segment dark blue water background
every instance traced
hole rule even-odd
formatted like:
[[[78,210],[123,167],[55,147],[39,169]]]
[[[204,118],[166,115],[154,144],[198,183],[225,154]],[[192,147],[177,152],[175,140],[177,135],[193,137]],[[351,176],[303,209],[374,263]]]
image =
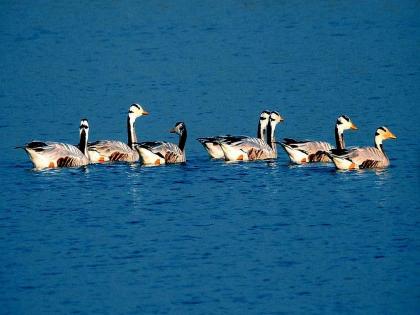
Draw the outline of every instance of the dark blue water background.
[[[417,1],[321,1],[155,1],[125,2],[95,1],[59,3],[48,1],[0,3],[0,147],[1,151],[0,168],[0,314],[286,314],[303,313],[418,314],[420,307],[419,173],[420,27],[420,7]],[[375,128],[386,124],[399,138],[384,144],[393,165],[385,171],[336,172],[332,165],[292,167],[282,151],[277,161],[233,164],[210,160],[195,137],[228,133],[254,135],[260,110],[279,110],[286,122],[278,127],[277,137],[309,138],[334,141],[333,126],[337,115],[348,114],[360,130],[346,133],[347,145],[372,145]],[[24,152],[12,148],[34,139],[77,143],[79,118],[89,118],[92,139],[126,139],[125,118],[129,104],[139,101],[151,114],[136,121],[139,140],[177,140],[167,132],[176,121],[186,121],[189,132],[187,165],[148,168],[137,165],[94,165],[80,169],[34,171]]]

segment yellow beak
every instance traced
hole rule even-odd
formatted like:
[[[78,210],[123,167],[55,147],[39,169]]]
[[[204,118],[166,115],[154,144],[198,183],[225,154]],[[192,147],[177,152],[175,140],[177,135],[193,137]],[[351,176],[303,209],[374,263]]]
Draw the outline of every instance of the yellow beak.
[[[143,115],[149,115],[149,112],[148,112],[144,110],[142,114]]]
[[[352,123],[353,124],[349,127],[354,130],[358,130],[357,126]]]
[[[389,138],[392,139],[396,139],[397,138],[393,133],[389,131],[386,135],[388,139]]]

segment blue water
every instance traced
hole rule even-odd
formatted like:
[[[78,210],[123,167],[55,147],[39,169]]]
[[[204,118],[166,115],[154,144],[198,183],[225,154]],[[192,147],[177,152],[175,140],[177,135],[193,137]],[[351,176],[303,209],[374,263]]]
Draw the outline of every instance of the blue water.
[[[168,1],[57,3],[52,1],[0,3],[0,150],[0,314],[420,314],[419,118],[420,82],[420,7],[417,1],[370,1],[366,2],[306,1]],[[275,162],[231,163],[211,161],[195,137],[228,133],[255,135],[259,112],[265,109],[278,110],[286,121],[277,128],[277,137],[307,138],[334,141],[333,128],[336,117],[347,113],[360,130],[346,133],[346,145],[372,145],[375,128],[385,124],[399,139],[385,142],[392,166],[384,171],[338,172],[330,165],[290,166],[283,151]],[[139,102],[152,114],[137,119],[138,140],[178,140],[167,132],[176,121],[186,121],[189,133],[187,144],[188,164],[158,167],[122,164],[92,165],[84,168],[35,171],[24,152],[12,148],[34,139],[77,143],[79,118],[88,117],[90,124],[90,139],[126,139],[125,118],[130,103]]]

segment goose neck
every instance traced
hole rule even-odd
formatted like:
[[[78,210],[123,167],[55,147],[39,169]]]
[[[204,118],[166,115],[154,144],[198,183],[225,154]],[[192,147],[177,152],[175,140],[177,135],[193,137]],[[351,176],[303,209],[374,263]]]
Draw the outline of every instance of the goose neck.
[[[335,129],[335,133],[336,147],[337,149],[341,150],[345,149],[344,134],[343,130],[336,125]]]
[[[187,136],[187,130],[184,128],[183,132],[180,134],[179,141],[179,145],[178,145],[181,150],[182,151],[184,152]]]
[[[78,146],[79,149],[87,158],[88,154],[87,145],[88,139],[88,135],[86,131],[84,130],[82,130],[80,134],[80,140]]]
[[[385,154],[383,147],[383,139],[380,135],[376,135],[374,140],[375,146],[378,149]]]
[[[274,125],[270,122],[267,126],[267,144],[274,150],[276,149],[275,136],[274,134],[276,125]]]
[[[127,126],[128,142],[128,146],[132,148],[133,150],[133,143],[135,143],[137,142],[137,138],[134,125],[135,119],[130,117],[130,115],[128,115],[127,120]]]

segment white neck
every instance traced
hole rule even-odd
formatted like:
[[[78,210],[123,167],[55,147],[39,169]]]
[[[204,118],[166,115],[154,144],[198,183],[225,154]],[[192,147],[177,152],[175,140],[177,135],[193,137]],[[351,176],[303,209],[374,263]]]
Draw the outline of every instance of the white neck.
[[[133,143],[135,143],[137,142],[137,138],[134,125],[136,119],[137,118],[130,114],[129,113],[127,120],[127,126],[128,140],[128,144],[132,149],[133,147]]]
[[[380,135],[376,135],[375,138],[374,143],[375,141],[375,147],[383,152],[383,145],[382,147],[383,141],[383,137]]]

